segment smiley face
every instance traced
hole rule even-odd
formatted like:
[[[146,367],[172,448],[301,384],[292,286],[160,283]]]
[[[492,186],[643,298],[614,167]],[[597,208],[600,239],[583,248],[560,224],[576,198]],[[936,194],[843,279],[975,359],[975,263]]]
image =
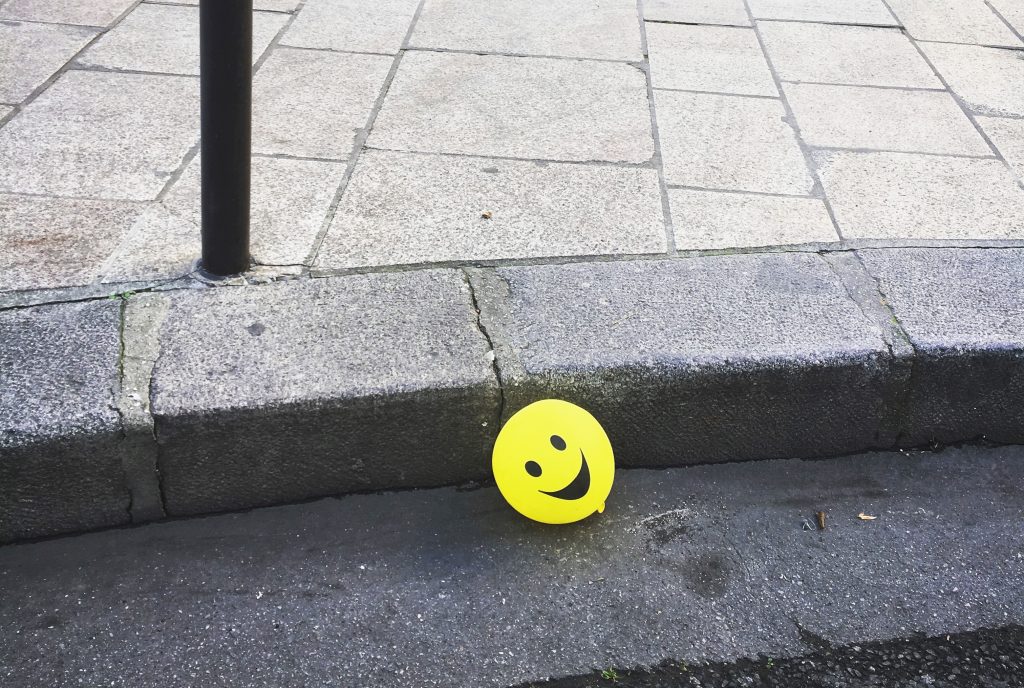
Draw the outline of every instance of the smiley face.
[[[578,521],[596,512],[602,512],[614,479],[614,461],[612,447],[606,434],[596,419],[584,409],[565,401],[550,399],[533,403],[514,414],[500,431],[492,454],[492,468],[499,491],[515,510],[527,517],[543,523],[560,524]]]

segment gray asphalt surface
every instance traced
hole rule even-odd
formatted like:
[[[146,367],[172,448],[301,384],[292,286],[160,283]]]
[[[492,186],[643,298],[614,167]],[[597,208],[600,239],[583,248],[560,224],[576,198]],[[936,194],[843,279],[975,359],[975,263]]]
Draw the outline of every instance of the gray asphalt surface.
[[[726,663],[690,664],[684,661],[666,661],[656,667],[628,670],[605,669],[543,683],[545,688],[590,688],[600,685],[617,688],[737,688],[753,686],[796,688],[896,688],[926,686],[934,688],[1010,688],[1024,685],[1024,626],[1010,626],[927,638],[907,638],[834,647],[808,633],[808,644],[821,647],[818,651],[795,657],[777,658],[763,656]],[[532,688],[538,684],[530,683],[517,688]]]
[[[0,548],[0,684],[7,686],[371,686],[507,686],[609,668],[653,667],[668,659],[696,664],[766,656],[778,661],[821,650],[810,639],[836,647],[917,635],[934,636],[1024,623],[1024,449],[967,447],[933,453],[881,453],[818,461],[790,460],[619,472],[604,514],[575,526],[553,527],[529,523],[507,508],[494,488],[429,490],[354,496],[299,505],[157,524]],[[814,526],[816,511],[826,511],[826,530]]]

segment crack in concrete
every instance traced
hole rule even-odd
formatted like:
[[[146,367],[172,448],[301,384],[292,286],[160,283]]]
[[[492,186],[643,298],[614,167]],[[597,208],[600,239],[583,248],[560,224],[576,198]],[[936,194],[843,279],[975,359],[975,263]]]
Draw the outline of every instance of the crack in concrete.
[[[917,353],[906,331],[896,317],[881,291],[876,278],[872,275],[856,252],[834,253],[821,253],[824,261],[840,281],[851,301],[857,306],[864,318],[878,328],[880,337],[887,350],[895,372],[895,379],[883,402],[885,411],[881,416],[879,428],[884,447],[896,447],[903,432],[907,401],[910,392]]]
[[[119,386],[116,397],[116,409],[121,419],[122,429],[121,457],[126,486],[130,495],[129,514],[133,522],[154,520],[165,517],[164,502],[157,453],[156,431],[151,406],[152,374],[160,351],[159,332],[169,309],[170,301],[168,296],[156,293],[124,298],[121,306],[120,329]]]
[[[889,316],[894,332],[898,333],[904,345],[910,349],[909,368],[906,377],[894,400],[893,418],[896,431],[895,446],[900,447],[903,443],[906,432],[906,420],[908,409],[909,397],[916,384],[919,367],[920,352],[913,342],[909,334],[897,316],[879,279],[871,273],[858,253],[854,251],[853,256],[871,282],[877,295],[879,304]]]
[[[500,428],[505,409],[505,390],[503,378],[498,356],[498,350],[490,332],[484,323],[476,288],[470,274],[465,270],[461,270],[461,275],[469,291],[472,306],[476,313],[475,324],[478,330],[485,339],[490,349],[489,353],[491,366],[498,389],[499,400],[495,424],[495,434]]]

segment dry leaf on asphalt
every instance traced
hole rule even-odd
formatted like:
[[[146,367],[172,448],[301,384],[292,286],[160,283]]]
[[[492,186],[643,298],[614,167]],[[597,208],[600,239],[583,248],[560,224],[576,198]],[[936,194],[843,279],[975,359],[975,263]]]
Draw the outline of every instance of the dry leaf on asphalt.
[[[486,211],[482,213],[481,217],[484,219],[491,219],[492,215],[491,211]]]
[[[857,515],[860,520],[868,521],[875,520],[878,518],[877,516],[869,515],[863,512],[862,512]]]
[[[824,530],[826,526],[825,517],[826,519],[826,514],[823,510],[818,512],[816,512],[816,516],[817,524],[819,530]]]

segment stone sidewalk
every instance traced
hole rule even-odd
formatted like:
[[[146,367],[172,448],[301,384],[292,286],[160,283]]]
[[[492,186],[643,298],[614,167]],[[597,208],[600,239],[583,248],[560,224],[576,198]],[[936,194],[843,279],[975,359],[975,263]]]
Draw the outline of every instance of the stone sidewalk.
[[[0,234],[0,541],[369,490],[436,486],[488,479],[488,455],[500,423],[522,405],[550,395],[577,402],[594,412],[609,431],[621,467],[640,467],[837,454],[974,440],[1024,443],[1024,44],[1021,0],[889,0],[705,0],[701,2],[398,0],[257,0],[254,27],[253,271],[212,285],[195,271],[199,250],[198,9],[187,4],[105,0],[0,0]]]
[[[924,0],[704,0],[700,2],[589,0],[475,2],[471,0],[257,0],[254,21],[255,79],[253,253],[263,275],[334,274],[392,266],[581,260],[597,257],[666,256],[704,251],[931,244],[1024,242],[1024,41],[1024,9],[1019,0],[959,0],[937,6]],[[14,303],[40,290],[173,279],[191,273],[198,253],[198,9],[190,4],[123,0],[8,0],[0,3],[0,228],[0,287]]]

